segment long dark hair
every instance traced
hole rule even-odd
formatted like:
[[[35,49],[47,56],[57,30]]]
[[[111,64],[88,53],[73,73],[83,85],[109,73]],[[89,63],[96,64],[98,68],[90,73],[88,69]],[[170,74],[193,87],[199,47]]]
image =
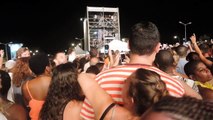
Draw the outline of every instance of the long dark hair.
[[[6,98],[7,96],[7,94],[11,85],[11,79],[9,75],[6,71],[0,70],[0,87],[1,85],[0,90],[0,97],[2,97]]]
[[[41,110],[40,114],[40,118],[43,120],[63,120],[63,115],[64,109],[67,103],[72,100],[83,101],[84,99],[81,88],[77,80],[78,75],[77,70],[74,66],[74,64],[69,62],[68,63],[59,65],[53,69],[53,73],[52,80],[50,84],[47,96],[44,104]]]

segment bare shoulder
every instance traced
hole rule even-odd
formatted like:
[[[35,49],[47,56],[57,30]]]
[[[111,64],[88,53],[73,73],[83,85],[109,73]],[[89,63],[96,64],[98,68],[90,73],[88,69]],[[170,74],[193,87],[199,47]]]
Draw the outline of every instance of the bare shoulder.
[[[26,82],[24,82],[21,87],[22,91],[23,92],[27,90],[26,87]]]
[[[71,100],[67,105],[66,107],[68,107],[68,109],[73,109],[74,107],[77,108],[81,108],[83,103],[82,101]]]
[[[182,81],[178,79],[175,80],[179,81],[182,85],[184,89],[185,93],[185,95],[186,95],[197,98],[198,99],[202,99],[201,95],[194,90],[188,85],[183,81]]]
[[[110,119],[121,120],[134,120],[135,118],[136,117],[132,115],[131,112],[124,108],[119,106],[120,105],[115,105],[117,106],[114,106],[106,116],[106,118]]]
[[[27,82],[26,82],[24,83],[23,83],[22,87],[21,85],[22,94],[25,100],[26,104],[28,104],[27,100],[28,101],[31,99],[28,92],[27,87]]]
[[[37,81],[38,83],[43,85],[44,86],[50,87],[49,86],[51,81],[51,77],[49,76],[43,76],[43,77],[38,80],[40,81]]]
[[[69,102],[68,103],[65,108],[64,111],[63,119],[65,120],[69,120],[71,118],[75,120],[80,120],[81,118],[80,117],[80,113],[83,102],[80,102],[78,101],[73,100]]]

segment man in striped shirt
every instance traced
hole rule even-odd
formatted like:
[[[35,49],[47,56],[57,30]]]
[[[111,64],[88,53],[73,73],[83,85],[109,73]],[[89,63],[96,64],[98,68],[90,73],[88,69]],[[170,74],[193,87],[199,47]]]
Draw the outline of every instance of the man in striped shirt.
[[[122,96],[122,90],[124,83],[125,79],[133,72],[139,68],[142,68],[157,72],[161,77],[161,78],[166,84],[166,86],[171,96],[180,97],[184,95],[187,95],[202,99],[200,95],[193,90],[187,85],[183,82],[175,79],[170,76],[159,69],[153,66],[152,65],[155,58],[156,53],[160,50],[160,37],[158,29],[154,23],[150,22],[142,22],[135,24],[132,28],[132,32],[130,36],[129,44],[130,52],[130,60],[129,64],[127,64],[119,66],[106,70],[102,72],[96,76],[96,80],[100,86],[101,87],[110,95],[112,96],[116,103],[121,105],[126,106],[125,101]],[[85,100],[82,107],[81,113],[81,117],[84,119],[89,120],[93,120],[94,118],[94,112],[92,107],[87,99],[85,99]]]

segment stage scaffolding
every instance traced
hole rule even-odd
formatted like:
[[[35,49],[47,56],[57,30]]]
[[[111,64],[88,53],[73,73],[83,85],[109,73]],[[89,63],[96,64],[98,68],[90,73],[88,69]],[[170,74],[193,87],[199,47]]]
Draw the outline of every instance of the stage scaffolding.
[[[107,44],[111,41],[115,39],[118,40],[120,40],[120,29],[119,14],[119,10],[118,8],[106,7],[87,7],[87,16],[85,20],[84,18],[84,42],[85,50],[90,50],[90,47],[95,47],[100,48]]]

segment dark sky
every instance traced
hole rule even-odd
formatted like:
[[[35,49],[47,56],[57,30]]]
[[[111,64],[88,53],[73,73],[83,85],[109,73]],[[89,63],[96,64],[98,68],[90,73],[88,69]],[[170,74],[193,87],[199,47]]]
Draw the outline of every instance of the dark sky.
[[[183,0],[172,0],[168,1],[164,0],[146,0],[148,1],[140,0],[137,1],[129,0],[126,2],[123,0],[84,0],[50,1],[52,0],[46,1],[42,0],[41,2],[33,0],[23,1],[19,0],[18,2],[6,1],[0,2],[0,42],[6,43],[12,41],[18,43],[23,42],[24,46],[33,47],[37,47],[40,49],[50,53],[62,48],[66,49],[74,39],[75,37],[82,38],[83,36],[83,30],[82,23],[79,18],[86,16],[86,6],[109,7],[119,7],[120,21],[121,37],[127,37],[131,26],[136,23],[142,20],[148,20],[154,22],[158,27],[160,31],[161,35],[161,42],[171,42],[172,36],[177,35],[184,38],[184,26],[178,23],[179,20],[185,23],[192,21],[192,24],[187,26],[187,34],[188,36],[194,32],[198,35],[197,36],[205,34],[210,35],[212,34],[213,24],[212,12],[213,10],[213,2],[202,0],[195,0],[191,1]]]

